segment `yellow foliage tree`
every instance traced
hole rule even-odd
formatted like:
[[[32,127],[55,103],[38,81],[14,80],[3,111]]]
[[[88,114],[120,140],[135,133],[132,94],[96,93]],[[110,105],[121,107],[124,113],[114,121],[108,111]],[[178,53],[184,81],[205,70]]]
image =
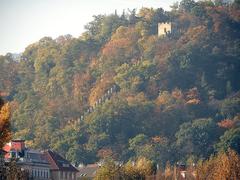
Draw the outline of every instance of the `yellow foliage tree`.
[[[197,177],[199,180],[208,179],[216,180],[225,179],[240,179],[240,158],[238,154],[234,151],[229,149],[227,153],[223,152],[219,153],[218,155],[198,164],[197,173]]]
[[[124,178],[122,179],[130,179],[135,180],[140,179],[144,179],[148,176],[152,175],[153,173],[153,165],[151,161],[143,157],[141,157],[134,163],[133,163],[130,161],[124,165],[123,169],[124,173]]]
[[[132,165],[134,164],[130,161],[128,162],[124,165],[124,175],[126,178],[127,179],[134,179],[132,180],[136,179],[140,179],[141,176],[140,175],[136,167]]]
[[[152,162],[149,160],[143,157],[141,158],[139,158],[136,164],[136,167],[137,169],[143,177],[149,175],[151,175],[153,173]]]
[[[9,141],[11,137],[10,126],[10,120],[9,122],[10,114],[10,108],[8,103],[6,104],[4,104],[2,99],[0,97],[0,149],[2,149],[2,148],[5,144],[5,143]]]
[[[94,180],[107,180],[120,179],[121,175],[121,167],[116,164],[113,160],[110,159],[106,161],[103,166],[100,167],[102,168],[99,168],[94,178]]]
[[[139,158],[136,162],[132,162],[130,161],[124,165],[116,163],[116,162],[110,159],[106,160],[105,162],[97,172],[95,178],[93,179],[98,180],[113,180],[117,179],[132,180],[146,179],[146,177],[152,175],[153,173],[153,166],[151,161],[145,158]]]

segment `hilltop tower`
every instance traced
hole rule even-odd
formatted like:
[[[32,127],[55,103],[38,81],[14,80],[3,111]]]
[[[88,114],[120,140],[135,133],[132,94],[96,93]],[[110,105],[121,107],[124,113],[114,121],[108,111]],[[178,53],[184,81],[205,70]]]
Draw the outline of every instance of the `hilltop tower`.
[[[158,34],[159,38],[161,36],[166,36],[166,35],[171,33],[172,31],[172,23],[158,23]]]

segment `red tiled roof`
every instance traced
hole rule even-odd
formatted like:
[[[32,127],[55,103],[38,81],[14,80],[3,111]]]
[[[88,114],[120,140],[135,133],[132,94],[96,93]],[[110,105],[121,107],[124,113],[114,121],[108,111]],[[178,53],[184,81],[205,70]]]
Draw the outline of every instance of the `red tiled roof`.
[[[6,144],[3,148],[4,151],[8,153],[5,153],[5,158],[10,158],[10,154],[9,153],[11,149],[11,146],[8,144]]]
[[[11,146],[8,144],[7,144],[3,147],[3,151],[4,149],[7,153],[8,152],[11,150]]]
[[[49,150],[45,152],[44,153],[46,157],[46,158],[50,164],[50,169],[52,170],[67,171],[78,172],[78,170],[74,167],[72,166],[70,162],[65,159],[57,153],[53,151]]]

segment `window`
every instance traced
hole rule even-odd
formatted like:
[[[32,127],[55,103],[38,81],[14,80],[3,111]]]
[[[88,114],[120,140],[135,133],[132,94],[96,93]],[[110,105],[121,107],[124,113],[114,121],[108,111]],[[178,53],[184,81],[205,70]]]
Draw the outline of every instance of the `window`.
[[[63,163],[62,166],[65,167],[69,167],[69,164],[67,164]]]
[[[10,156],[11,158],[15,158],[16,156],[16,152],[10,151]]]

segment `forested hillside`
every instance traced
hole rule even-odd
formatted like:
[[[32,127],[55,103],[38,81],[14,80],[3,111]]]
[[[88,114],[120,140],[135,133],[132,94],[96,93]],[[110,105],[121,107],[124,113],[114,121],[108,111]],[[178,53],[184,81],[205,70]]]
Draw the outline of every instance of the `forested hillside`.
[[[225,4],[220,2],[183,0],[179,4],[174,4],[171,11],[165,11],[160,8],[143,8],[138,11],[134,10],[120,14],[102,15],[94,16],[94,20],[86,25],[86,31],[78,38],[74,38],[69,35],[61,36],[55,39],[45,37],[26,48],[19,60],[12,59],[11,53],[0,57],[0,91],[10,103],[12,108],[12,114],[11,123],[15,138],[27,139],[28,146],[41,149],[53,148],[75,164],[95,162],[102,158],[109,156],[117,160],[125,161],[142,156],[165,165],[167,161],[174,162],[178,161],[195,160],[208,157],[212,154],[230,147],[240,153],[240,24],[240,4],[239,0],[229,4]],[[157,25],[162,22],[169,22],[173,24],[174,31],[166,36],[158,37]]]

